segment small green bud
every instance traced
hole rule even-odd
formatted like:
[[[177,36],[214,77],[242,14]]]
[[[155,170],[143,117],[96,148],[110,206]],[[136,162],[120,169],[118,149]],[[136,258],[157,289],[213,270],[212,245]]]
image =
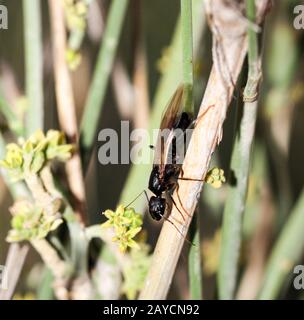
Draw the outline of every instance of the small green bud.
[[[221,187],[224,182],[225,184],[226,179],[224,175],[224,171],[222,169],[215,167],[208,171],[208,172],[205,178],[205,182],[209,184],[214,188],[216,189]]]

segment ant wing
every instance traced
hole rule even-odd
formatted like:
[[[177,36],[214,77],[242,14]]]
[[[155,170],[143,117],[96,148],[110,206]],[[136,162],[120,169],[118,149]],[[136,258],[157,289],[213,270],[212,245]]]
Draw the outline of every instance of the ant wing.
[[[183,95],[184,91],[182,85],[177,88],[177,89],[171,99],[162,117],[160,127],[160,131],[156,143],[155,149],[154,164],[160,166],[161,173],[166,163],[168,154],[169,154],[168,150],[170,147],[173,137],[172,132],[178,122],[179,121],[182,109]]]
[[[192,115],[186,112],[182,112],[182,113],[171,131],[167,140],[167,147],[165,150],[165,159],[166,159],[165,163],[175,164],[178,165],[182,165],[193,131],[197,123],[203,118],[210,108],[215,107],[212,105],[207,107],[205,111],[194,120],[193,119]]]
[[[180,115],[182,110],[182,106],[183,96],[184,92],[183,85],[180,85],[176,90],[175,92],[171,98],[162,116],[162,118],[160,126],[160,130],[167,129],[172,129],[176,123]]]

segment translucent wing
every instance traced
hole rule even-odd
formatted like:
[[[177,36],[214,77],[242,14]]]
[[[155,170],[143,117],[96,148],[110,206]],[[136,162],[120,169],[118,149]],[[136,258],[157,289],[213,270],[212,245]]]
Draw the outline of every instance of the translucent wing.
[[[165,112],[163,113],[161,122],[160,126],[160,130],[167,129],[172,129],[178,118],[182,110],[182,106],[183,94],[184,90],[183,89],[183,85],[180,85],[176,90],[166,108]]]
[[[182,112],[183,92],[184,92],[182,84],[177,89],[171,99],[164,113],[163,114],[160,126],[160,131],[156,143],[155,149],[154,164],[160,166],[160,173],[162,173],[165,165],[168,161],[168,155],[171,154],[170,152],[173,136],[174,138],[173,130],[178,122],[180,118]]]

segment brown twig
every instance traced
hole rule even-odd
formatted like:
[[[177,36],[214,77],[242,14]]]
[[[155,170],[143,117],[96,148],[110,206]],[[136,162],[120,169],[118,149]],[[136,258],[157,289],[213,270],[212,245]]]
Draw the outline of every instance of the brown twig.
[[[136,128],[148,128],[149,110],[149,102],[147,72],[147,66],[146,55],[143,38],[143,34],[142,30],[143,26],[141,22],[141,2],[137,0],[133,2],[134,30],[134,70],[133,74],[134,94],[134,110],[133,114],[134,126]]]
[[[58,114],[61,127],[67,136],[69,142],[76,144],[78,143],[78,134],[76,112],[72,86],[69,72],[66,61],[66,32],[65,28],[63,6],[62,1],[58,0],[49,0],[49,5],[51,21],[52,32],[55,84],[57,103]],[[86,219],[85,188],[80,157],[78,151],[76,151],[71,159],[67,162],[66,167],[67,176],[70,188],[75,199],[75,209],[80,221],[85,225]]]

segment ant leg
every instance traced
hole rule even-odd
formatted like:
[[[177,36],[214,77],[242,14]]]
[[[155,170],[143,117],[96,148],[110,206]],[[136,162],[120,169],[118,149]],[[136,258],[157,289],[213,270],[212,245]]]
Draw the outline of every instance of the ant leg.
[[[187,215],[188,217],[192,217],[191,216],[185,208],[186,207],[184,207],[179,194],[179,185],[180,184],[176,183],[176,193],[180,204],[183,209],[183,210]]]
[[[184,222],[175,217],[172,217],[173,220],[179,224],[181,224]],[[167,212],[168,217],[170,213],[172,208],[172,204],[169,209],[169,211],[167,211]],[[168,201],[167,200],[166,205],[169,207]]]
[[[187,242],[191,245],[193,246],[197,246],[187,238],[177,227],[169,218],[165,217],[164,216],[165,221],[169,222],[177,231],[184,239]]]
[[[209,105],[203,113],[197,117],[198,118],[193,121],[194,127],[195,127],[198,122],[204,117],[209,110],[211,108],[215,106],[216,105]]]
[[[183,177],[184,173],[182,168],[180,169],[181,177],[176,178],[179,180],[194,181],[199,182],[203,182],[206,180],[202,179],[198,179],[190,178]]]
[[[206,180],[202,179],[197,179],[187,178],[179,177],[178,180],[194,181],[199,182],[203,182]]]
[[[185,222],[185,218],[183,214],[179,208],[178,207],[174,199],[173,198],[170,194],[168,194],[170,199],[178,211],[182,217]],[[185,213],[189,216],[187,212]]]

